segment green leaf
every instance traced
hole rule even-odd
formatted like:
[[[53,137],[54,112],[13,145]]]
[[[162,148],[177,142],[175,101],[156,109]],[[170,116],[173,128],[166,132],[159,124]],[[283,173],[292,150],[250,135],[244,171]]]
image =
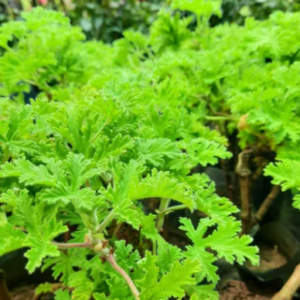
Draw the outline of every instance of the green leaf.
[[[132,245],[126,245],[124,240],[120,240],[115,242],[116,249],[115,251],[115,255],[117,260],[122,268],[128,272],[133,269],[137,267],[137,263],[140,259],[140,254],[136,251],[132,251],[133,249]]]
[[[36,268],[40,267],[42,263],[42,260],[47,256],[59,256],[59,252],[56,247],[49,242],[46,242],[37,240],[33,237],[29,237],[26,242],[27,242],[27,245],[31,247],[31,249],[27,251],[25,255],[28,259],[28,264],[27,262],[26,268],[28,269],[29,273],[33,273],[34,272]]]
[[[7,253],[21,248],[25,246],[26,245],[25,243],[26,235],[24,232],[19,229],[15,229],[9,224],[7,223],[0,227],[0,256]]]
[[[150,299],[150,292],[155,285],[156,285],[158,277],[159,269],[156,265],[157,256],[152,256],[148,250],[145,255],[145,258],[140,265],[140,269],[144,271],[146,273],[145,274],[142,279],[137,282],[140,287],[141,287],[143,291],[141,294],[141,299]]]
[[[43,284],[39,284],[39,285],[35,290],[35,294],[37,295],[45,293],[52,292],[52,284],[50,283],[41,283]]]
[[[55,294],[55,300],[70,300],[72,299],[70,295],[68,290],[64,290],[60,289],[56,291]]]
[[[103,294],[98,293],[94,293],[93,296],[95,300],[106,300],[107,299],[106,295],[102,293]]]
[[[55,279],[57,280],[60,276],[60,281],[61,281],[66,285],[68,285],[69,278],[72,273],[75,272],[73,268],[73,267],[80,266],[85,258],[86,257],[83,257],[78,254],[78,250],[75,250],[71,251],[67,252],[69,253],[60,252],[60,255],[56,257],[53,257],[45,259],[44,262],[42,269],[43,271],[47,269],[48,267],[52,266],[54,280]]]
[[[80,300],[89,300],[93,292],[94,288],[94,283],[88,278],[86,273],[84,272],[86,271],[79,271],[72,274],[71,274],[69,282],[69,286],[74,288],[74,290],[72,293],[72,298],[74,298]]]
[[[164,299],[166,300],[172,297],[177,297],[181,298],[185,296],[184,286],[186,285],[195,284],[195,280],[192,276],[199,271],[198,265],[193,261],[188,259],[182,263],[175,262],[169,273],[165,274],[158,283],[154,284],[151,289],[147,288],[146,290],[141,293],[141,299],[158,300]]]
[[[188,141],[182,141],[178,143],[180,147],[186,149],[188,156],[192,166],[199,164],[203,166],[207,166],[209,164],[214,165],[218,162],[218,158],[225,159],[229,158],[233,155],[229,152],[228,152],[224,146],[214,141],[212,141],[202,138],[193,139]]]
[[[221,1],[219,0],[174,0],[172,3],[172,7],[176,9],[185,10],[195,13],[198,16],[202,16],[209,17],[213,14],[215,14],[219,16],[221,16]]]
[[[165,165],[166,158],[174,160],[178,159],[182,156],[182,152],[178,149],[174,143],[167,139],[139,139],[138,142],[138,152],[137,154],[139,159],[156,167]]]
[[[174,246],[168,243],[161,239],[158,243],[158,257],[157,264],[159,267],[161,272],[169,272],[173,264],[177,261],[181,260],[183,256],[180,249],[176,246]]]
[[[219,224],[218,228],[209,236],[205,240],[206,246],[210,247],[218,253],[219,258],[224,257],[228,262],[232,263],[236,260],[239,264],[243,264],[246,258],[254,265],[257,265],[259,261],[258,258],[258,247],[249,247],[252,241],[252,237],[245,235],[239,237],[238,234],[240,230],[240,223],[236,221],[232,220],[223,224]]]
[[[211,284],[212,285],[207,285],[201,284],[203,285],[193,286],[189,287],[188,291],[191,293],[193,293],[193,296],[191,296],[196,298],[194,299],[199,299],[199,300],[203,299],[210,300],[218,300],[219,298],[219,294],[215,289],[215,285]]]
[[[296,187],[300,187],[300,178],[298,174],[299,174],[300,168],[300,162],[292,160],[288,160],[286,159],[282,162],[278,162],[275,164],[272,163],[267,166],[264,172],[265,176],[270,176],[274,177],[272,182],[277,185],[281,185],[284,191],[288,189]]]
[[[232,264],[236,259],[241,265],[247,257],[253,264],[258,264],[258,248],[249,246],[252,241],[250,237],[245,235],[241,237],[237,236],[240,229],[240,223],[234,220],[234,218],[226,218],[227,222],[218,225],[218,227],[214,230],[212,234],[205,238],[204,235],[209,227],[214,225],[216,222],[208,218],[201,219],[196,230],[193,226],[191,220],[182,217],[179,221],[183,224],[180,228],[185,231],[187,235],[192,241],[194,245],[192,246],[187,246],[187,251],[183,254],[187,257],[198,261],[201,270],[200,275],[201,280],[206,277],[209,281],[216,283],[219,278],[216,273],[217,269],[213,264],[217,258],[211,253],[206,250],[211,248],[217,252],[218,257],[223,257]]]
[[[18,160],[14,160],[13,163],[7,163],[2,166],[1,171],[0,177],[4,178],[5,177],[19,177],[20,183],[25,183],[26,186],[38,185],[47,186],[54,186],[56,182],[54,177],[50,174],[46,167],[47,166],[42,165],[36,166],[29,161],[24,159],[20,159]]]
[[[169,173],[165,172],[159,172],[154,169],[150,175],[140,181],[136,180],[132,181],[129,192],[129,197],[133,200],[137,200],[151,198],[155,197],[164,198],[175,200],[184,204],[191,209],[195,208],[195,203],[194,198],[191,192],[186,185],[182,184],[175,178],[170,177]]]

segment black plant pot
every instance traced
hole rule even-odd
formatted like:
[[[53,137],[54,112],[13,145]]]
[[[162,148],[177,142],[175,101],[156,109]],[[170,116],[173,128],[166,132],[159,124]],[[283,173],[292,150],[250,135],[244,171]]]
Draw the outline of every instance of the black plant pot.
[[[264,270],[254,269],[250,266],[246,265],[241,266],[237,266],[240,276],[244,279],[251,279],[262,282],[267,282],[273,285],[281,286],[286,282],[293,272],[296,266],[300,261],[300,243],[290,231],[282,223],[278,222],[270,222],[262,227],[254,236],[254,244],[261,248],[264,247],[270,247],[268,248],[276,247],[281,254],[286,259],[286,263],[280,266],[275,268],[265,269]]]
[[[46,282],[53,282],[53,279],[51,275],[51,269],[46,270],[45,272],[40,272],[42,271],[38,269],[35,273],[31,274],[26,270],[27,258],[23,256],[26,250],[22,249],[7,254],[0,257],[0,271],[3,270],[5,274],[6,281],[9,288],[9,290],[23,283],[39,284]]]

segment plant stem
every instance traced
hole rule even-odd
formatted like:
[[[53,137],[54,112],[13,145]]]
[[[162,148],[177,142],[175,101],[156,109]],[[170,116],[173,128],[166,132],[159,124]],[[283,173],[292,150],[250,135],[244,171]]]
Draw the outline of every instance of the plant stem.
[[[82,243],[76,243],[64,244],[53,242],[52,241],[52,245],[54,245],[61,249],[80,248],[92,248],[97,252],[99,253],[101,257],[111,264],[111,265],[124,279],[127,283],[132,293],[136,300],[140,300],[139,296],[139,292],[133,282],[129,275],[118,265],[111,252],[112,249],[104,248],[101,247],[101,250],[97,251],[97,249],[96,251],[97,245],[95,247],[95,244],[90,242]],[[98,245],[105,245],[99,239],[98,241]],[[12,299],[8,298],[4,300],[10,300]],[[112,215],[112,213],[111,213],[108,217]],[[106,220],[108,219],[107,217]],[[1,294],[1,289],[0,292]]]
[[[98,233],[103,231],[109,224],[114,218],[115,217],[114,212],[113,210],[112,210],[105,219],[100,225],[98,225],[96,230]]]
[[[298,265],[297,265],[292,275],[291,276],[282,288],[271,300],[288,300],[292,299],[297,290],[300,286],[300,264]]]
[[[164,222],[165,212],[168,208],[170,201],[170,199],[162,199],[160,204],[158,217],[156,227],[159,232],[160,232],[163,226]]]
[[[133,295],[136,300],[140,300],[139,293],[134,283],[128,274],[119,266],[114,258],[112,253],[109,253],[106,258],[106,259],[111,265],[124,279],[127,283]]]
[[[158,232],[161,232],[164,222],[164,220],[165,214],[168,208],[168,206],[171,200],[169,199],[161,199],[160,206],[158,212],[158,216],[156,224],[156,229],[157,227]],[[152,248],[153,255],[156,255],[157,253],[157,246],[156,242],[153,242],[153,250]]]
[[[219,121],[234,120],[234,117],[230,116],[205,116],[204,118],[207,120]]]
[[[162,213],[165,214],[175,211],[180,210],[186,209],[188,207],[185,205],[175,205],[177,206],[172,206],[165,209]]]
[[[91,144],[96,140],[102,131],[109,121],[109,118],[107,118],[103,125],[101,127],[98,131],[90,141]]]
[[[274,185],[271,191],[266,198],[255,215],[252,226],[262,221],[263,218],[267,212],[269,208],[277,196],[280,190],[280,187],[276,185]]]
[[[93,244],[89,242],[85,243],[60,243],[52,242],[52,245],[56,246],[60,249],[64,249],[77,248],[92,248],[93,246]]]
[[[250,176],[251,172],[249,168],[249,164],[250,154],[253,150],[243,150],[238,156],[238,163],[236,167],[236,173],[239,177],[240,190],[241,200],[241,214],[242,226],[242,230],[241,234],[245,234],[249,233],[251,226],[251,220],[250,197]]]

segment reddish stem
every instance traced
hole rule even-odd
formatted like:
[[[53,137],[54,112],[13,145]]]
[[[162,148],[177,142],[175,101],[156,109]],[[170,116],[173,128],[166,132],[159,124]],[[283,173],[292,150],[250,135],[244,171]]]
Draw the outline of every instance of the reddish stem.
[[[132,280],[128,274],[119,266],[114,258],[112,253],[109,253],[106,258],[106,259],[117,272],[124,278],[132,292],[136,300],[140,300],[139,293]]]

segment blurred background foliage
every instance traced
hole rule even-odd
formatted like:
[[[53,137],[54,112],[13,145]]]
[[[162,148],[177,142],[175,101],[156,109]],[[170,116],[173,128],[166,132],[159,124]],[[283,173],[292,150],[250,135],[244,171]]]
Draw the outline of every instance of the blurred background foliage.
[[[172,0],[94,0],[90,1],[82,0],[0,0],[0,24],[12,19],[19,19],[21,10],[27,11],[36,6],[43,6],[52,9],[62,11],[70,18],[73,25],[77,25],[81,27],[85,33],[88,39],[99,39],[109,43],[123,36],[122,32],[128,29],[133,29],[145,33],[147,32],[155,17],[159,10],[164,6],[168,5]],[[215,25],[221,22],[235,22],[242,25],[246,17],[252,16],[257,19],[266,19],[274,10],[291,11],[296,11],[300,10],[300,0],[223,0],[222,10],[223,12],[222,17],[213,16],[210,24]]]
[[[257,19],[262,20],[266,19],[273,12],[277,10],[286,11],[296,11],[300,10],[300,0],[223,0],[223,14],[222,21],[235,22],[241,24],[244,22],[245,18],[251,16]]]

